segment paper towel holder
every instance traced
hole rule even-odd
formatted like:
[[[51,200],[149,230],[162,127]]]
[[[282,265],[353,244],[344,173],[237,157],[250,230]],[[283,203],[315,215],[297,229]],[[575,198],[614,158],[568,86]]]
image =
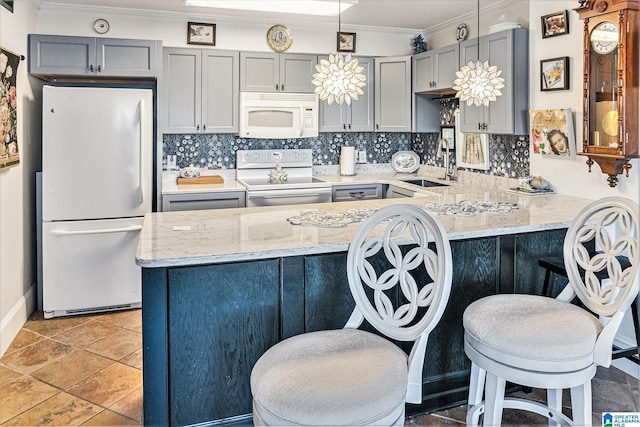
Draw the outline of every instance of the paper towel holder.
[[[355,165],[356,161],[355,154],[355,146],[343,145],[340,152],[340,174],[343,176],[355,176]]]

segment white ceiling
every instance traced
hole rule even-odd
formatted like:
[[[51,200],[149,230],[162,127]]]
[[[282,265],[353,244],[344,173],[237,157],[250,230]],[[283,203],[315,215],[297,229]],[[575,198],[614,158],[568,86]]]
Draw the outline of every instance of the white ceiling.
[[[478,8],[478,0],[359,0],[358,4],[352,7],[341,15],[341,24],[348,26],[366,26],[396,28],[415,30],[427,30],[477,12]],[[261,12],[245,12],[220,9],[210,9],[198,7],[185,7],[183,0],[35,0],[44,7],[60,7],[75,6],[105,9],[127,9],[163,13],[174,13],[215,18],[234,18],[241,17],[248,20],[255,19],[283,19],[283,15],[278,13],[273,14]],[[300,22],[319,23],[335,23],[338,17],[314,17],[306,15],[286,15],[289,20],[293,19]],[[508,0],[480,0],[480,10],[495,8]]]

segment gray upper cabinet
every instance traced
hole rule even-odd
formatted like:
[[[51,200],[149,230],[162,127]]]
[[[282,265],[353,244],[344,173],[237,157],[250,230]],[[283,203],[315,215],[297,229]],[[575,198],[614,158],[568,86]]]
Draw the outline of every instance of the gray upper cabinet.
[[[158,64],[161,46],[161,42],[156,40],[141,40],[83,37],[30,34],[29,39],[29,73],[42,76],[103,77],[154,78],[158,75]]]
[[[206,50],[183,48],[165,48],[163,55],[164,70],[162,80],[161,125],[164,133],[237,133],[239,114],[239,51]]]
[[[375,130],[382,132],[411,132],[411,98],[412,92],[411,83],[411,56],[375,58]]]
[[[256,92],[280,92],[303,93],[313,93],[316,87],[311,83],[317,61],[317,55],[305,54],[287,54],[256,52],[240,52],[240,83],[241,91]]]
[[[455,76],[455,72],[459,70],[460,64],[459,45],[456,44],[420,53],[412,57],[413,85],[413,92],[417,93],[451,89]]]
[[[363,73],[366,77],[366,85],[363,89],[364,94],[359,96],[358,100],[352,101],[350,105],[345,104],[341,105],[336,104],[328,105],[326,101],[320,101],[319,132],[341,132],[345,131],[364,132],[370,132],[374,130],[374,99],[373,95],[374,85],[374,62],[373,58],[367,57],[357,57],[360,66],[364,67]]]
[[[501,75],[505,80],[505,87],[501,90],[502,94],[487,107],[467,106],[466,102],[460,102],[461,118],[461,132],[528,135],[528,113],[529,103],[528,98],[529,78],[528,55],[528,29],[513,29],[486,35],[480,38],[463,42],[460,48],[461,63],[466,65],[469,61],[488,60],[490,65],[494,65],[503,71]]]

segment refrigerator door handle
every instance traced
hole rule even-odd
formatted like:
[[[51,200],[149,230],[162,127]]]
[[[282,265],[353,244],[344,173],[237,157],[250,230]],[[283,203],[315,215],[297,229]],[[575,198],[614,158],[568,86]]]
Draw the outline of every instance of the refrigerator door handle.
[[[143,124],[144,110],[144,100],[141,99],[139,105],[139,163],[138,167],[139,177],[139,181],[138,194],[139,204],[144,204],[143,183],[143,156],[144,128]]]
[[[52,230],[50,234],[57,235],[76,235],[99,234],[112,233],[129,232],[133,232],[140,231],[143,227],[140,225],[133,226],[124,227],[116,228],[99,229],[85,230],[66,230],[62,229]]]

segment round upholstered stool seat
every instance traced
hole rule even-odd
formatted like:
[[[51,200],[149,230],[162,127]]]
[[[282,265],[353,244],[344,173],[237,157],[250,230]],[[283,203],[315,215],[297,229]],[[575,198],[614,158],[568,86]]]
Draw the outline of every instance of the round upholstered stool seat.
[[[463,318],[466,345],[472,348],[474,352],[502,364],[535,371],[543,371],[548,373],[577,371],[588,367],[594,363],[593,358],[594,346],[602,328],[600,321],[588,312],[572,304],[547,297],[532,295],[519,295],[509,294],[489,296],[476,301],[466,308]]]
[[[398,422],[398,417],[403,417],[407,385],[407,355],[391,342],[374,334],[354,329],[342,329],[308,333],[292,337],[273,346],[259,359],[253,369],[251,377],[251,388],[253,396],[254,421],[268,425],[361,425],[382,424],[391,425]]]

